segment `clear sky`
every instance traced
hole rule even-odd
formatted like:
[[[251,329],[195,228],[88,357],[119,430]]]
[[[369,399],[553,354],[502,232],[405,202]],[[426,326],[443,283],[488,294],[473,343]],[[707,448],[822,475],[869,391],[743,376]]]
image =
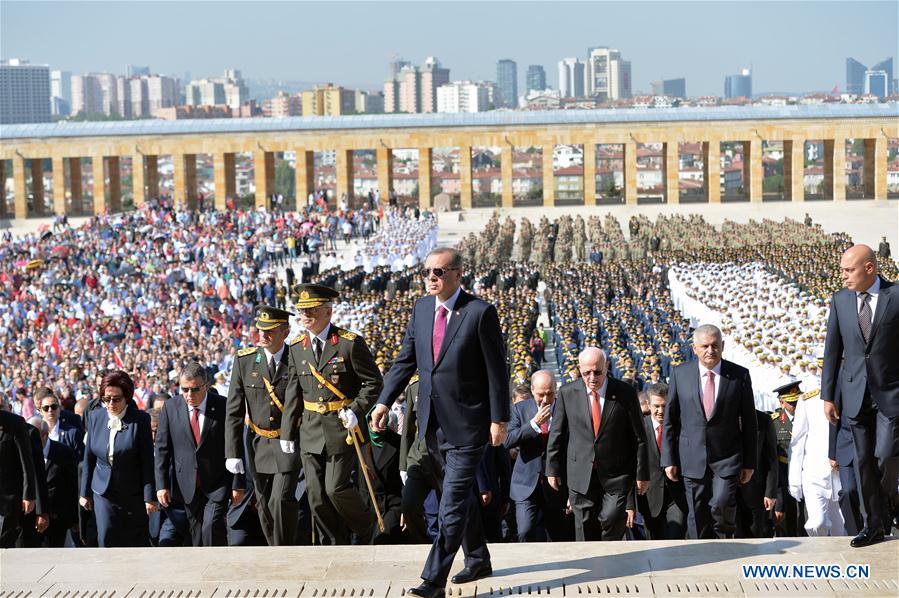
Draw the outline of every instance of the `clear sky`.
[[[518,63],[519,86],[523,86],[527,64],[543,65],[550,85],[557,87],[557,61],[570,56],[585,58],[589,46],[617,47],[632,64],[634,90],[649,90],[652,79],[686,77],[688,95],[722,94],[724,77],[752,65],[754,92],[824,90],[845,86],[845,58],[850,55],[868,66],[899,53],[899,1],[775,2],[746,1],[690,2],[460,2],[419,1],[415,2],[231,2],[217,1],[185,2],[53,2],[0,0],[0,54],[4,58],[22,58],[72,72],[105,71],[124,74],[127,64],[150,65],[153,71],[181,77],[188,70],[193,77],[218,75],[226,68],[239,68],[246,77],[379,86],[387,74],[387,63],[394,54],[420,65],[431,54],[451,69],[451,79],[496,79],[496,60],[509,57]]]

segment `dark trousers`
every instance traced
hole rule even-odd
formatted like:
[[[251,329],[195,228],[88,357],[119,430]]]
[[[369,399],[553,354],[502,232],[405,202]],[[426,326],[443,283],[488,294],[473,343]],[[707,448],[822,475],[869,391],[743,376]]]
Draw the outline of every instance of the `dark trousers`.
[[[433,538],[429,535],[425,514],[425,501],[431,492],[440,490],[439,482],[434,472],[429,455],[423,455],[421,461],[408,465],[406,482],[404,485],[402,495],[402,509],[408,542],[415,544],[432,544]]]
[[[14,548],[20,534],[21,520],[21,516],[18,512],[13,514],[5,515],[0,514],[0,548]]]
[[[707,466],[704,478],[694,478],[684,477],[685,488],[688,507],[687,529],[689,539],[733,538],[736,524],[736,497],[739,481],[736,475],[725,478],[716,475]]]
[[[60,522],[51,518],[48,527],[41,536],[41,546],[49,548],[60,548],[65,547],[68,533],[71,526]]]
[[[857,535],[863,527],[863,520],[861,511],[860,494],[858,486],[858,478],[855,471],[856,465],[854,461],[847,465],[839,467],[839,471],[841,487],[838,497],[840,507],[844,520],[844,524],[847,534],[851,536]]]
[[[666,487],[662,506],[657,516],[653,517],[649,512],[649,508],[642,510],[645,527],[651,540],[681,540],[685,538],[687,526],[686,522],[687,516],[685,508],[671,497],[669,491]],[[642,497],[638,497],[638,504],[642,502]],[[664,483],[668,484],[667,479]]]
[[[527,499],[515,502],[515,518],[518,542],[553,541],[567,541],[571,539],[564,513],[565,507],[565,495],[560,491],[553,490],[545,480],[541,479],[532,493]]]
[[[192,545],[197,546],[227,546],[227,534],[226,517],[228,506],[228,497],[220,501],[213,501],[200,492],[198,488],[191,504],[187,505],[187,513]]]
[[[291,472],[285,472],[270,474],[255,473],[254,483],[257,500],[257,507],[260,523],[267,542],[271,546],[289,546],[294,544],[299,507],[295,497],[295,492],[299,470]]]
[[[373,523],[373,517],[352,478],[353,471],[357,466],[357,458],[355,453],[345,453],[333,455],[302,452],[302,461],[305,474],[308,499],[316,527],[325,535],[324,541],[333,545],[346,545],[350,543],[350,529],[362,540],[367,540],[371,534]]]
[[[478,515],[475,480],[478,466],[485,450],[485,445],[469,446],[454,446],[446,443],[440,430],[429,430],[426,435],[427,447],[442,487],[438,513],[438,534],[433,544],[421,575],[422,579],[430,582],[439,587],[445,586],[456,554],[461,546],[465,557],[465,567],[477,567],[491,560],[484,536],[481,519]]]
[[[598,540],[611,541],[622,540],[626,527],[626,510],[627,494],[622,492],[611,492],[604,489],[594,471],[589,485],[587,494],[581,494],[569,488],[569,498],[573,512],[575,529],[575,541],[594,541]]]
[[[149,527],[145,504],[139,496],[135,498],[124,498],[115,496],[105,497],[93,492],[93,511],[96,519],[99,547],[142,547],[149,546]]]
[[[878,410],[867,389],[859,413],[849,420],[857,457],[856,463],[862,502],[865,508],[865,526],[872,530],[884,528],[889,532],[890,513],[897,498],[897,478],[899,478],[899,417],[887,417]]]

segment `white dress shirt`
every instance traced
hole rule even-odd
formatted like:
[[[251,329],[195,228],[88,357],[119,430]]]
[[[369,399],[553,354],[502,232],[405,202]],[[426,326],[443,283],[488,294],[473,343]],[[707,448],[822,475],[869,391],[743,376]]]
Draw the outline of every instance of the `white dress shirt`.
[[[871,297],[868,302],[871,309],[872,323],[876,312],[876,307],[881,287],[880,278],[878,275],[873,283],[866,291]],[[862,305],[861,292],[856,292],[856,298],[857,302],[856,309],[857,314],[861,309]]]
[[[49,439],[59,442],[60,434],[60,420],[57,420],[56,425],[50,429],[49,434]]]
[[[266,357],[266,363],[267,365],[271,363],[272,358],[274,358],[276,364],[280,364],[282,357],[286,347],[286,344],[282,344],[281,349],[277,353],[271,354],[267,349],[263,349],[264,353]],[[272,374],[274,375],[274,371]],[[205,404],[205,397],[204,402]]]
[[[717,402],[720,387],[721,371],[721,360],[710,370],[714,373],[715,402]],[[707,377],[707,373],[709,370],[699,363],[699,379],[700,399],[703,395]]]
[[[607,377],[603,384],[597,392],[597,396],[599,401],[600,411],[600,419],[602,418],[604,411],[605,396],[607,391],[608,381]],[[592,419],[593,399],[592,392],[588,388],[586,392],[588,399],[590,403],[590,413]]]
[[[200,432],[202,433],[204,427],[205,419],[206,398],[205,395],[203,400],[198,406],[194,407],[187,405],[188,409],[188,415],[189,419],[193,417],[193,412],[195,409],[199,411],[199,416],[198,416]]]
[[[445,302],[441,303],[439,298],[435,297],[435,319],[439,308],[443,306],[447,309],[446,320],[448,325],[454,309],[455,304],[461,292],[461,287],[459,287]]]

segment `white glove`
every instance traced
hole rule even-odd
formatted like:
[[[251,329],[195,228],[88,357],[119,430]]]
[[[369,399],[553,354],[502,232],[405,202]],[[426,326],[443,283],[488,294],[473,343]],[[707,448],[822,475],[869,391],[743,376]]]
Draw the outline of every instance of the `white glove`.
[[[347,408],[343,408],[338,412],[338,416],[340,420],[343,424],[346,429],[352,429],[358,425],[358,420],[356,415],[351,409]]]
[[[244,474],[245,472],[244,466],[242,460],[237,458],[227,458],[226,461],[225,466],[228,471],[233,474]]]
[[[282,452],[287,454],[291,454],[295,452],[295,445],[294,441],[280,440],[280,445]]]
[[[795,485],[790,485],[788,489],[791,496],[792,496],[798,501],[802,501],[802,491],[801,486]]]
[[[403,485],[407,485],[406,484],[408,477],[408,473],[405,471],[401,471],[399,472]]]

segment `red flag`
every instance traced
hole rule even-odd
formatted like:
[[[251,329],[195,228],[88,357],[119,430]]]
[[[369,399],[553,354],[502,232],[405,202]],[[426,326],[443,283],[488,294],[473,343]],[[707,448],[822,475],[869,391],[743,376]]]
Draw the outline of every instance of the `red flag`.
[[[53,352],[56,358],[59,358],[61,354],[61,350],[59,342],[58,332],[58,328],[59,327],[55,328],[51,337],[50,344],[50,348]]]
[[[124,364],[117,350],[113,348],[113,354],[115,362],[116,367],[121,370],[124,369]]]

